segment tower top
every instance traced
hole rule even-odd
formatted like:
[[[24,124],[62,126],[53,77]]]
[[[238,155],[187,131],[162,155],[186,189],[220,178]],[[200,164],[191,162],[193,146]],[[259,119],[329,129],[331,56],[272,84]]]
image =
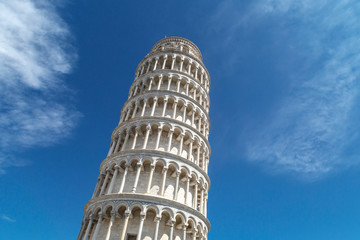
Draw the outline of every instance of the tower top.
[[[151,50],[151,53],[159,51],[170,50],[180,51],[190,55],[202,61],[202,57],[201,53],[199,49],[194,43],[187,39],[181,37],[173,36],[169,36],[171,37],[166,37],[162,39],[155,44]]]

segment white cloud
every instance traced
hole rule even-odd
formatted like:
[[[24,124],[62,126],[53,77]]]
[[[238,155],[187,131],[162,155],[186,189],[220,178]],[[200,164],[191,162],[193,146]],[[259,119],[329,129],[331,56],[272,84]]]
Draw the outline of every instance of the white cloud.
[[[16,220],[7,216],[4,214],[2,214],[1,217],[1,219],[5,220],[5,221],[13,223],[17,221]]]
[[[247,142],[248,159],[263,164],[274,172],[294,172],[308,179],[316,179],[341,168],[357,164],[351,156],[345,156],[344,152],[347,146],[352,144],[360,126],[355,114],[360,90],[360,31],[360,17],[357,13],[360,9],[359,3],[355,1],[303,1],[299,2],[287,0],[265,0],[257,2],[250,15],[255,14],[262,18],[266,18],[270,15],[279,17],[280,21],[284,21],[285,31],[287,27],[286,23],[290,18],[296,26],[291,30],[296,32],[297,37],[291,40],[299,41],[308,48],[310,64],[320,66],[315,70],[310,70],[296,77],[300,79],[279,105],[276,112],[264,122],[260,130],[253,132],[255,136]]]
[[[80,114],[67,102],[62,99],[65,95],[71,95],[61,78],[63,74],[70,73],[72,65],[76,59],[71,43],[71,35],[65,23],[59,16],[54,5],[50,2],[38,0],[18,0],[6,1],[0,0],[0,133],[0,172],[4,172],[4,168],[14,165],[22,165],[24,161],[21,161],[15,157],[14,152],[37,146],[44,146],[58,142],[62,138],[68,136],[75,124]]]
[[[258,0],[245,4],[230,0],[222,2],[212,20],[212,30],[226,36],[224,47],[230,46],[233,56],[228,56],[226,66],[233,66],[238,63],[240,53],[238,39],[254,29],[263,29],[270,32],[271,36],[266,42],[268,48],[279,48],[278,50],[291,52],[291,54],[281,56],[291,57],[291,59],[283,59],[273,56],[277,64],[281,63],[281,75],[287,74],[290,88],[282,97],[280,102],[266,118],[258,121],[255,127],[251,126],[256,119],[252,121],[241,136],[240,142],[246,145],[246,157],[249,161],[257,163],[272,173],[279,173],[289,172],[306,179],[317,179],[333,172],[359,163],[360,156],[343,154],[350,146],[356,144],[360,127],[360,114],[358,106],[360,89],[360,14],[360,2],[353,0],[305,0],[301,1],[285,0]],[[297,64],[299,71],[286,70],[293,62]],[[271,67],[278,69],[279,67],[270,61]]]

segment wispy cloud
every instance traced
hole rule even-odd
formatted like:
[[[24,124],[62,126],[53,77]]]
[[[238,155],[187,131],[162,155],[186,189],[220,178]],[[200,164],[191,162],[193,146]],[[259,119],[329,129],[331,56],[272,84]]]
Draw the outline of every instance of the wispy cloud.
[[[246,133],[247,137],[245,141],[248,160],[260,163],[273,173],[284,172],[291,172],[308,179],[316,179],[339,169],[360,163],[353,156],[345,153],[358,137],[360,126],[358,105],[360,89],[360,2],[351,0],[340,0],[334,1],[322,0],[316,1],[306,0],[302,1],[282,0],[258,0],[247,7],[243,14],[231,10],[234,23],[228,31],[230,40],[246,27],[264,24],[271,21],[281,25],[281,34],[277,40],[284,46],[291,45],[294,51],[303,54],[303,59],[299,58],[297,63],[302,71],[286,73],[293,87],[285,94],[273,113],[266,120]],[[235,4],[233,1],[225,1],[219,9],[229,8]]]
[[[16,220],[7,216],[8,215],[2,214],[1,217],[1,219],[5,220],[5,221],[13,223],[17,221]]]
[[[65,22],[60,18],[55,7],[51,2],[39,0],[14,0],[10,1],[0,1],[0,133],[0,173],[4,173],[4,168],[15,165],[23,165],[24,161],[17,159],[13,152],[37,146],[44,146],[58,142],[62,138],[68,136],[75,125],[80,114],[72,106],[69,97],[71,98],[71,92],[66,86],[61,78],[65,74],[70,73],[73,64],[76,59],[76,55],[71,44],[72,37]]]

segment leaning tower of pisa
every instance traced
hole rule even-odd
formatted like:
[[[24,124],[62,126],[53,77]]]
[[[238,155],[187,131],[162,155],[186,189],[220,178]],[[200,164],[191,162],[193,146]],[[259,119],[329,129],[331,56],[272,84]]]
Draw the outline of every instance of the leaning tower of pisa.
[[[93,196],[83,209],[85,213],[77,239],[127,240],[206,240],[210,226],[207,216],[207,203],[210,181],[207,174],[210,152],[208,138],[210,123],[208,112],[210,103],[209,97],[210,77],[202,61],[202,56],[197,46],[187,39],[176,37],[167,37],[155,44],[148,55],[139,63],[135,75],[135,79],[130,88],[128,99],[123,106],[119,124],[112,133],[110,148],[107,156],[100,165],[100,172]]]

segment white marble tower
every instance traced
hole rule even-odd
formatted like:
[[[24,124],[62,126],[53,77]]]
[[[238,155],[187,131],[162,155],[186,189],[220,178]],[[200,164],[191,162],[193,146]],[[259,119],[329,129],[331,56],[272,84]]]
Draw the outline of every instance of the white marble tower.
[[[101,162],[100,173],[95,190],[91,200],[84,207],[84,216],[77,240],[106,240],[206,240],[210,225],[207,216],[207,203],[210,181],[207,174],[210,152],[208,139],[210,124],[208,112],[210,103],[209,95],[210,79],[208,72],[203,64],[200,51],[191,41],[178,37],[167,37],[155,44],[151,51],[140,63],[137,68],[134,81],[130,88],[128,99],[122,108],[120,122],[113,132],[108,156]]]

